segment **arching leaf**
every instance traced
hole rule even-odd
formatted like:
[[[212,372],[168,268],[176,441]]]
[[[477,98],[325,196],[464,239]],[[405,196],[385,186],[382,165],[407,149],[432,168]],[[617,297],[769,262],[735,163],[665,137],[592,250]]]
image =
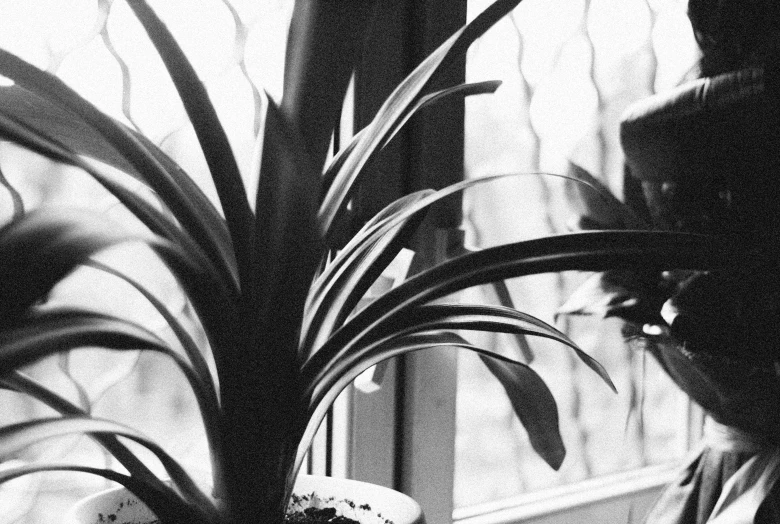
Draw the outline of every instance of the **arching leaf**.
[[[193,126],[213,179],[229,229],[242,281],[249,280],[254,218],[250,208],[242,178],[229,141],[204,86],[178,44],[165,25],[144,0],[128,0],[129,5],[143,26],[165,65]]]
[[[638,232],[593,232],[543,238],[495,247],[457,257],[413,277],[371,303],[335,333],[321,349],[314,354],[306,365],[321,371],[336,362],[354,345],[388,322],[417,305],[421,305],[466,288],[499,280],[544,272],[571,270],[599,270],[643,265],[669,269],[676,268],[701,269],[724,266],[741,252],[733,244],[723,239],[684,233]]]
[[[384,221],[383,216],[392,217],[402,210],[404,206],[409,206],[433,192],[421,191],[398,200],[378,215],[375,228],[369,223],[365,229],[367,234],[356,234],[357,242],[348,244],[326,269],[312,287],[311,295],[312,299],[308,306],[302,336],[302,356],[306,357],[315,349],[321,345],[332,332],[346,320],[373,283],[407,243],[424,219],[424,213],[415,213],[394,227],[387,228],[381,227]]]
[[[25,120],[0,112],[0,136],[21,146],[55,161],[78,167],[86,171],[110,192],[142,222],[155,233],[176,243],[187,249],[194,260],[206,258],[216,267],[215,274],[224,280],[226,287],[238,288],[237,277],[231,243],[221,218],[209,220],[209,213],[204,211],[203,218],[214,237],[214,244],[197,243],[187,231],[182,231],[178,223],[174,223],[151,205],[139,194],[128,187],[122,176],[78,153],[78,149],[72,149],[44,128],[38,129],[28,124]],[[169,171],[178,173],[178,177],[191,182],[187,176],[175,163],[149,143],[148,147]],[[139,139],[146,140],[139,135]],[[2,94],[0,87],[0,99]]]
[[[446,330],[472,330],[511,333],[543,337],[555,340],[572,348],[583,362],[597,373],[614,392],[615,388],[603,367],[584,352],[563,333],[535,317],[509,308],[498,306],[451,304],[432,304],[409,308],[396,314],[385,318],[363,337],[350,342],[341,348],[332,358],[325,360],[326,350],[315,355],[303,368],[304,383],[307,387],[305,395],[316,398],[331,386],[332,382],[365,359],[369,358],[377,343],[417,333]]]
[[[64,418],[44,418],[0,427],[0,457],[10,456],[33,444],[52,438],[72,434],[106,433],[124,437],[144,446],[161,462],[172,481],[190,503],[195,504],[199,510],[211,517],[217,517],[217,510],[212,501],[204,494],[181,466],[166,452],[162,448],[139,432],[127,426],[108,420],[73,416]]]
[[[501,367],[496,367],[497,377],[506,389],[511,381],[518,381],[512,390],[507,389],[513,408],[529,433],[536,450],[556,470],[565,456],[565,450],[558,429],[557,407],[555,401],[543,380],[527,365],[507,358],[494,351],[473,345],[458,335],[447,331],[434,331],[396,337],[373,344],[366,348],[369,356],[333,375],[319,394],[310,399],[310,416],[299,451],[297,466],[299,467],[308,447],[327,411],[341,391],[361,373],[379,362],[414,351],[437,348],[467,349],[477,353],[486,360],[499,363]]]
[[[98,476],[118,483],[139,497],[163,523],[185,521],[194,524],[212,524],[216,521],[212,516],[199,510],[180,498],[175,491],[161,483],[162,488],[137,477],[125,475],[112,470],[69,464],[29,464],[22,466],[0,471],[0,484],[31,474],[51,472],[79,472]]]
[[[0,377],[0,388],[5,388],[25,394],[36,399],[64,415],[89,416],[84,410],[32,378],[18,371],[15,371]],[[150,484],[163,484],[132,452],[113,435],[105,434],[97,434],[93,437],[120,462],[133,476]]]
[[[331,228],[337,217],[344,209],[355,187],[355,183],[364,167],[394,129],[398,121],[402,119],[427,87],[435,82],[437,70],[446,68],[449,64],[461,57],[472,43],[504,16],[519,4],[521,0],[498,0],[492,4],[472,21],[463,27],[444,42],[419,65],[391,94],[377,112],[376,116],[361,135],[360,139],[344,162],[324,197],[319,212],[318,219],[321,230],[326,237],[332,233]]]
[[[14,326],[0,331],[0,375],[11,372],[47,356],[80,347],[97,347],[113,350],[149,350],[161,353],[172,359],[184,375],[193,390],[201,408],[201,413],[208,423],[216,426],[218,409],[208,392],[208,388],[185,359],[154,334],[137,324],[113,316],[68,309],[59,309],[36,313],[25,318]]]
[[[73,135],[79,138],[83,124],[93,129],[95,133],[88,133],[85,141],[93,143],[98,150],[114,151],[128,162],[133,169],[128,172],[137,176],[156,192],[184,227],[212,258],[225,257],[225,228],[219,213],[197,185],[163,153],[143,137],[104,114],[56,77],[38,69],[5,50],[0,49],[0,73],[15,82],[16,86],[28,92],[28,107],[36,109],[35,115],[44,123],[24,120],[24,116],[7,109],[20,106],[13,103],[3,104],[6,108],[3,112],[21,120],[37,131],[46,131],[45,107],[55,106],[57,114],[54,118],[60,120],[59,128],[71,120],[74,126]],[[78,153],[85,147],[81,140],[64,140],[64,143]],[[105,153],[98,159],[116,164],[113,153]],[[88,147],[84,154],[94,153],[94,148]],[[58,138],[71,134],[64,130]],[[39,106],[44,108],[37,112]]]

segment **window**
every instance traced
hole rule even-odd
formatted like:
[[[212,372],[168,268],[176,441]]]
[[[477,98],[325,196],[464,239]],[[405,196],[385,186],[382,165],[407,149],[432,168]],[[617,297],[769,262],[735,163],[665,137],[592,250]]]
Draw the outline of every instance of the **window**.
[[[600,515],[641,516],[674,464],[696,438],[697,414],[661,375],[651,360],[623,348],[617,323],[567,319],[573,337],[608,367],[622,394],[616,398],[590,374],[580,371],[565,348],[531,340],[535,367],[551,385],[559,405],[569,456],[560,473],[554,475],[530,450],[498,386],[473,357],[441,351],[382,366],[372,383],[343,396],[316,442],[308,465],[312,471],[354,477],[400,488],[422,501],[430,523],[492,524],[522,521],[547,522],[564,516],[581,521]],[[408,152],[416,137],[425,136],[428,142],[451,139],[430,121],[417,123],[391,147],[379,168],[383,192],[365,189],[357,211],[370,214],[390,194],[421,183],[403,173],[424,173],[439,185],[465,174],[471,178],[501,172],[563,172],[569,158],[605,178],[617,194],[620,190],[621,160],[617,136],[619,114],[629,102],[674,84],[696,58],[683,0],[527,0],[472,47],[465,68],[453,72],[452,82],[502,79],[504,85],[492,96],[471,98],[465,105],[465,149],[462,155],[443,154],[452,165],[442,169],[434,147]],[[0,45],[39,66],[50,69],[106,112],[143,130],[193,173],[203,173],[203,159],[191,154],[192,132],[161,68],[124,3],[107,1],[1,0]],[[260,86],[279,98],[286,29],[293,3],[288,0],[212,0],[196,3],[202,14],[184,18],[175,14],[196,8],[189,0],[152,1],[189,54],[213,97],[239,158],[249,158],[258,121],[246,108],[260,103]],[[466,219],[465,243],[476,247],[563,231],[562,184],[548,176],[527,176],[472,193],[462,203],[439,212],[437,252],[458,244],[461,213]],[[447,35],[489,4],[489,0],[384,2],[392,12],[378,18],[370,50],[398,68],[370,69],[371,56],[355,80],[355,122],[359,129],[406,70]],[[146,413],[150,401],[174,418],[177,430],[157,426],[162,441],[179,442],[173,455],[197,465],[203,444],[192,400],[179,394],[171,376],[155,356],[137,355],[126,360],[113,378],[87,392],[97,410],[123,409]],[[7,486],[24,495],[35,509],[22,520],[0,507],[0,523],[32,523],[50,520],[39,511],[59,513],[75,498],[95,489],[95,484],[64,484],[55,476]],[[548,319],[582,274],[531,277],[507,283],[518,308]],[[83,183],[78,173],[68,172],[65,185],[55,186],[46,178],[23,189],[30,198],[44,198],[47,192],[71,193],[75,204],[94,197],[89,191],[69,192]],[[4,176],[18,181],[34,157],[0,144]],[[70,388],[75,361],[50,361],[40,368]],[[28,413],[36,407],[3,395],[4,418]],[[503,336],[481,341],[522,352],[524,342]],[[65,458],[75,449],[69,440],[47,451]],[[472,291],[493,302],[496,289],[488,287]],[[349,136],[352,114],[346,111],[341,132]],[[442,107],[444,121],[454,116],[461,108]],[[138,404],[126,405],[129,394],[141,395]],[[115,212],[111,201],[105,201],[106,212]]]
[[[503,173],[566,173],[571,160],[601,178],[616,194],[621,195],[623,170],[618,131],[621,112],[633,101],[676,84],[697,59],[696,48],[686,15],[686,2],[611,1],[565,2],[531,0],[523,3],[470,48],[466,72],[469,82],[499,77],[504,83],[494,96],[469,98],[466,104],[466,177]],[[621,393],[615,397],[563,349],[542,341],[528,340],[535,356],[534,365],[555,393],[569,456],[556,474],[535,456],[498,393],[468,356],[460,357],[459,370],[454,506],[463,515],[476,513],[467,507],[501,500],[508,496],[570,485],[583,480],[646,467],[657,467],[680,459],[691,444],[686,436],[687,401],[651,358],[625,347],[618,323],[579,317],[560,317],[557,324],[607,368]],[[566,207],[565,181],[546,175],[521,176],[467,194],[464,205],[467,222],[467,242],[481,247],[568,231],[572,210]],[[530,277],[507,283],[518,308],[552,321],[556,311],[585,276],[574,273]],[[469,16],[481,11],[489,2],[469,1]],[[499,337],[495,343],[517,352],[517,345]],[[478,442],[500,442],[493,451]]]
[[[424,504],[430,523],[454,521],[466,523],[602,521],[639,522],[688,449],[696,442],[702,415],[647,356],[624,345],[618,322],[566,317],[559,322],[579,344],[607,367],[621,394],[615,396],[588,371],[580,369],[565,348],[535,340],[529,342],[535,358],[533,366],[546,379],[557,399],[568,456],[560,472],[554,472],[534,455],[499,386],[475,357],[463,353],[455,357],[445,352],[411,357],[401,370],[403,394],[390,392],[378,402],[385,406],[395,394],[404,425],[403,435],[388,440],[400,447],[399,484]],[[468,178],[506,172],[564,173],[570,160],[598,175],[619,195],[622,190],[622,157],[618,140],[619,117],[629,103],[676,84],[694,63],[698,55],[687,18],[685,1],[555,1],[527,0],[470,48],[465,75],[468,81],[499,79],[504,83],[494,95],[467,99],[465,118],[465,173]],[[566,231],[568,215],[561,181],[548,176],[524,176],[469,193],[463,201],[467,245],[475,248]],[[552,322],[556,309],[585,276],[568,274],[528,277],[507,283],[517,307]],[[521,346],[507,336],[480,341],[521,353]],[[473,17],[491,2],[469,0],[467,17]],[[487,300],[496,301],[495,289],[475,290]],[[384,417],[381,422],[388,435],[392,427]],[[366,478],[382,477],[370,470]]]

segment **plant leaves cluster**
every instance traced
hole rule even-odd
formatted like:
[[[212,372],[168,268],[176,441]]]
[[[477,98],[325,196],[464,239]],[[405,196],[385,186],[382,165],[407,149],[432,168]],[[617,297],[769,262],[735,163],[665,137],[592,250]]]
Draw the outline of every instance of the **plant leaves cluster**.
[[[56,469],[95,474],[117,482],[137,493],[164,522],[281,522],[301,460],[331,402],[360,372],[381,361],[410,352],[438,347],[463,348],[477,352],[505,389],[536,450],[554,469],[560,466],[566,452],[559,432],[555,400],[542,379],[527,365],[466,341],[461,331],[483,330],[554,339],[569,347],[613,389],[606,371],[556,328],[508,307],[434,302],[465,288],[538,272],[636,267],[649,262],[664,268],[720,265],[731,251],[708,237],[678,233],[598,232],[539,239],[468,253],[419,273],[356,313],[359,300],[416,231],[428,207],[443,197],[501,177],[465,182],[439,191],[425,190],[407,195],[387,207],[341,244],[344,213],[365,169],[410,118],[443,98],[492,92],[499,84],[490,82],[430,92],[441,69],[462,58],[468,46],[521,1],[498,0],[425,59],[389,97],[372,122],[326,165],[314,137],[330,135],[328,106],[307,122],[307,101],[268,102],[261,153],[253,166],[260,179],[257,195],[247,195],[223,129],[205,89],[173,37],[145,0],[127,0],[157,49],[187,110],[217,189],[219,206],[212,204],[191,178],[145,136],[102,113],[57,78],[0,49],[0,73],[15,83],[0,89],[0,137],[60,163],[80,168],[96,180],[147,227],[147,235],[127,234],[88,213],[53,207],[22,213],[0,230],[0,387],[36,398],[62,415],[0,428],[0,458],[9,456],[26,446],[57,435],[84,433],[98,441],[126,468],[126,473],[71,464],[31,464],[2,472],[0,482],[23,475]],[[119,351],[142,349],[164,353],[176,363],[196,394],[211,452],[214,494],[224,502],[217,505],[165,451],[135,429],[94,417],[23,373],[21,368],[47,356],[87,346]],[[57,283],[83,264],[129,283],[160,313],[179,341],[176,349],[138,323],[111,315],[69,307],[46,308],[46,298]],[[93,258],[100,251],[123,242],[139,242],[151,247],[177,279],[209,343],[200,346],[162,299],[140,282]],[[357,50],[366,26],[351,19],[350,3],[298,2],[293,17],[296,34],[348,39]],[[303,70],[292,68],[287,81],[306,94],[335,71],[350,71],[355,57],[344,55],[338,64],[311,60]],[[158,479],[117,437],[127,438],[150,450],[165,467],[171,483]],[[309,38],[292,38],[288,56],[307,57],[330,42]],[[150,188],[164,206],[163,211],[131,187],[133,182]],[[342,21],[349,31],[333,36],[321,24]],[[209,348],[217,365],[212,377],[205,359]],[[340,108],[343,92],[322,98]],[[346,85],[341,77],[333,85]]]

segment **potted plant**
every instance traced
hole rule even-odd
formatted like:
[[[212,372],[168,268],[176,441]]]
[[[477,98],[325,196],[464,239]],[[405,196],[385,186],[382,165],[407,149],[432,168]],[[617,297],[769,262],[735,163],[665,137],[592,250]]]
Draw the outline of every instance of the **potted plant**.
[[[527,274],[572,269],[600,269],[650,263],[671,267],[697,267],[721,262],[728,253],[708,237],[678,233],[600,232],[545,238],[469,253],[419,273],[356,312],[357,303],[418,227],[428,206],[452,194],[490,179],[462,183],[440,191],[418,191],[397,200],[349,236],[344,212],[365,167],[415,112],[445,96],[463,96],[495,89],[495,82],[429,92],[437,74],[521,0],[499,0],[441,45],[400,85],[366,128],[324,167],[328,144],[372,2],[297,2],[290,31],[284,98],[280,106],[269,102],[256,168],[260,175],[253,210],[223,129],[204,89],[173,37],[144,0],[128,0],[166,65],[193,124],[219,196],[220,206],[214,206],[183,170],[142,135],[107,117],[57,79],[0,50],[0,73],[16,84],[0,91],[0,136],[54,161],[75,166],[90,174],[145,226],[141,233],[124,234],[91,214],[52,206],[27,212],[17,203],[13,219],[0,232],[0,385],[42,401],[62,415],[0,427],[0,458],[51,437],[77,433],[92,436],[116,458],[127,472],[69,464],[29,464],[0,471],[0,482],[39,472],[57,470],[84,472],[111,479],[135,494],[163,522],[214,523],[282,522],[306,450],[331,402],[361,372],[380,361],[417,350],[445,346],[475,350],[504,387],[537,452],[556,469],[564,457],[554,399],[540,377],[526,365],[467,342],[456,330],[486,330],[547,337],[567,345],[611,386],[605,371],[562,333],[538,319],[506,307],[433,302],[467,287]],[[117,351],[141,349],[167,354],[186,377],[197,398],[211,452],[211,494],[157,444],[119,421],[99,419],[20,371],[43,357],[86,346],[96,346]],[[116,315],[65,306],[48,307],[45,298],[51,289],[82,264],[127,281],[156,309],[176,335],[181,352],[142,326]],[[141,283],[93,258],[97,252],[125,242],[144,242],[165,263],[197,315],[209,347],[198,344],[164,303]],[[153,453],[164,466],[170,480],[159,479],[118,437],[134,441]],[[164,206],[162,211],[128,185],[130,179],[152,189]],[[217,376],[212,376],[203,354],[211,349]]]

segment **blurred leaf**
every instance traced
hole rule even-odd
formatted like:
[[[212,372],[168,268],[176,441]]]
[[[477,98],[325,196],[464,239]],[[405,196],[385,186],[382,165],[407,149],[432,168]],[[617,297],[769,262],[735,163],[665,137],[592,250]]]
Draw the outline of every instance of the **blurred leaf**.
[[[158,445],[137,431],[129,427],[112,421],[87,417],[72,416],[64,418],[44,418],[0,427],[0,458],[10,456],[31,445],[50,438],[73,434],[105,433],[123,437],[138,443],[153,453],[162,464],[176,486],[188,501],[213,518],[217,515],[217,511],[210,499],[200,490],[182,467]],[[149,485],[139,482],[139,486]],[[153,489],[147,487],[146,491]]]
[[[0,136],[1,136],[52,160],[81,168],[88,173],[120,201],[132,213],[153,232],[179,245],[188,252],[189,258],[205,267],[213,267],[212,272],[214,276],[221,279],[226,289],[230,290],[233,294],[237,293],[237,278],[232,251],[230,251],[230,240],[226,236],[217,244],[218,250],[210,253],[208,258],[203,245],[198,245],[187,232],[182,230],[179,225],[159,211],[137,192],[127,186],[122,175],[107,169],[103,165],[79,156],[49,136],[7,116],[0,113]],[[221,228],[212,229],[219,238],[217,232]]]
[[[193,510],[192,506],[183,501],[172,489],[160,483],[162,487],[151,484],[142,479],[126,475],[110,470],[67,464],[29,464],[0,471],[0,484],[28,475],[38,473],[64,471],[85,473],[102,477],[120,484],[135,494],[164,522],[181,522],[184,518],[188,523],[197,524],[206,524],[213,521],[204,518],[202,514]]]
[[[347,88],[362,51],[362,45],[371,22],[377,0],[342,0],[338,2],[294,1],[294,8],[287,36],[283,92],[281,111],[300,132],[315,169],[319,172],[324,164],[333,132],[340,117]]]
[[[14,99],[0,105],[3,124],[0,130],[5,136],[9,122],[24,123],[25,128],[46,134],[49,117],[54,120],[53,128],[60,140],[77,153],[97,155],[98,159],[111,165],[125,167],[124,163],[116,160],[117,154],[133,167],[125,172],[136,176],[157,192],[161,199],[172,211],[178,220],[216,263],[223,259],[229,259],[227,252],[232,247],[226,244],[225,227],[218,212],[196,184],[163,153],[146,139],[101,112],[56,77],[34,67],[5,50],[0,49],[0,74],[13,80],[20,91],[13,91]],[[28,121],[31,108],[35,109],[33,119]],[[0,100],[8,92],[0,90]],[[84,132],[84,124],[93,131]],[[16,108],[28,109],[17,113]]]
[[[595,315],[603,318],[616,317],[642,325],[647,324],[660,325],[664,323],[660,313],[661,307],[674,291],[674,284],[661,278],[661,271],[624,269],[622,270],[612,270],[593,275],[577,287],[562,306],[556,312],[556,318],[560,315]]]
[[[581,221],[579,229],[624,229],[647,230],[651,228],[632,209],[614,196],[609,188],[586,170],[575,163],[569,162],[567,174],[571,178],[566,181],[565,187],[567,199]]]
[[[28,395],[43,403],[64,415],[89,416],[87,412],[28,376],[17,370],[0,377],[0,386]],[[146,466],[125,446],[113,435],[103,433],[91,435],[105,448],[135,477],[151,484],[157,483],[162,484]]]
[[[12,204],[11,221],[16,220],[25,213],[25,208],[24,202],[20,193],[7,179],[0,168],[0,186],[7,190],[9,198],[11,199]]]
[[[76,209],[44,208],[30,213],[0,229],[0,323],[13,321],[23,315],[31,306],[45,297],[57,282],[92,255],[99,251],[128,240],[133,237],[108,228],[93,215]]]
[[[304,327],[305,341],[303,347],[306,354],[316,350],[322,338],[314,340],[308,331],[326,315],[330,313],[331,320],[326,327],[321,325],[320,333],[324,336],[340,323],[334,319],[338,316],[342,320],[348,312],[349,307],[338,305],[338,313],[321,307],[324,293],[338,288],[337,283],[353,277],[351,273],[353,267],[359,267],[367,253],[373,250],[380,255],[379,264],[372,266],[370,262],[365,267],[372,267],[381,273],[380,264],[392,259],[383,247],[378,247],[378,240],[394,231],[398,235],[397,242],[391,244],[393,249],[399,248],[402,241],[413,232],[431,205],[455,194],[475,186],[489,183],[509,177],[528,176],[528,173],[510,173],[483,177],[454,184],[437,191],[429,190],[422,190],[403,197],[391,203],[366,223],[341,250],[334,261],[329,264],[314,283],[307,306],[310,312]],[[366,274],[365,284],[369,284],[376,273]],[[363,294],[356,291],[351,297],[358,300]],[[409,222],[401,232],[399,225]],[[349,289],[353,284],[341,286],[341,289]],[[538,176],[537,172],[529,175]]]
[[[0,112],[4,117],[23,123],[36,132],[44,134],[71,150],[75,151],[79,154],[98,160],[141,180],[141,176],[127,159],[111,146],[103,135],[74,113],[64,107],[17,85],[0,87]]]
[[[185,376],[194,392],[202,409],[202,415],[207,422],[216,425],[215,416],[217,409],[205,383],[194,371],[186,360],[158,337],[139,325],[107,315],[76,310],[61,309],[38,312],[28,316],[14,326],[0,331],[0,375],[11,372],[47,356],[80,347],[96,347],[113,350],[152,350],[163,354],[172,359]]]

